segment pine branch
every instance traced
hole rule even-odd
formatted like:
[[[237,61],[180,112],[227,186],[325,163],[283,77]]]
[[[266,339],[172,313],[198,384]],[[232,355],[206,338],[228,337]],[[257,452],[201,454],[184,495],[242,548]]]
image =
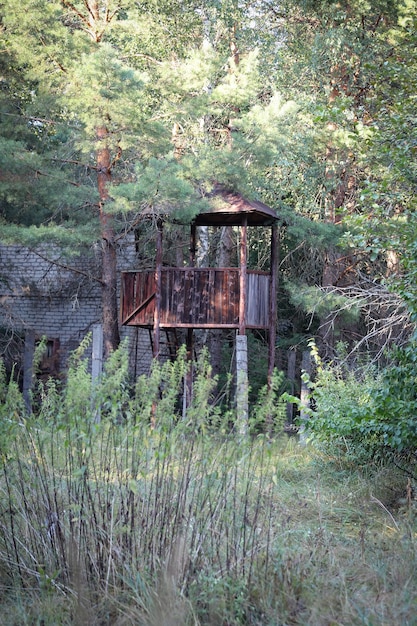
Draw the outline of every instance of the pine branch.
[[[320,24],[320,19],[310,16],[306,13],[297,15],[295,14],[291,15],[283,10],[281,10],[275,6],[275,3],[268,3],[267,7],[274,17],[287,23],[304,24],[317,28]]]
[[[122,149],[119,145],[117,151],[117,152],[114,158],[111,163],[110,167],[111,171],[115,166],[117,161],[121,158],[122,154]]]
[[[53,64],[54,62],[63,73],[67,73],[67,71],[63,65],[56,59],[47,54],[47,55],[52,62]],[[47,44],[44,38],[42,37],[40,37],[40,41],[42,45],[46,48],[47,48]]]
[[[93,170],[97,171],[98,170],[97,166],[92,165],[87,163],[76,160],[70,159],[64,159],[52,158],[51,160],[54,162],[65,164],[70,164],[77,165]]]
[[[119,8],[114,9],[114,10],[112,13],[109,8],[109,3],[107,0],[105,10],[105,23],[107,24],[111,23],[111,22],[115,16],[119,11]]]
[[[89,0],[84,0],[84,4],[88,12],[93,20],[97,22],[98,18],[97,7],[95,12],[92,8],[91,8]]]
[[[37,122],[45,124],[54,125],[58,122],[54,120],[33,116],[28,116],[23,114],[17,113],[12,113],[1,111],[0,110],[0,115],[8,116],[17,118],[27,120],[31,122]]]
[[[41,176],[47,177],[54,178],[54,176],[48,173],[43,172],[38,169],[32,169],[32,170],[35,174],[36,178],[37,178]],[[81,184],[74,181],[68,180],[63,181],[75,187],[79,187],[82,185]]]
[[[78,16],[83,23],[88,27],[90,27],[90,25],[89,21],[72,3],[67,0],[62,0],[63,5],[65,6]],[[84,4],[85,3],[88,9],[89,9],[87,2],[85,0]]]

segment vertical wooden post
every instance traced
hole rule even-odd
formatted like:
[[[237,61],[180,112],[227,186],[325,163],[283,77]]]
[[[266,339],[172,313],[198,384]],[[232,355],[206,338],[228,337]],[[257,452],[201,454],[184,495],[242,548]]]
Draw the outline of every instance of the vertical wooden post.
[[[94,324],[92,331],[92,383],[91,406],[93,412],[95,408],[96,394],[96,389],[102,373],[103,363],[103,328],[101,324]],[[94,422],[99,423],[101,419],[100,409],[98,408],[94,416]]]
[[[189,256],[190,266],[193,267],[195,266],[196,248],[196,226],[195,222],[192,222],[191,226],[190,237],[190,252]]]
[[[191,228],[190,251],[190,257],[189,261],[190,263],[190,267],[195,267],[196,257],[196,227],[195,223],[192,223]],[[187,357],[190,361],[193,359],[194,339],[193,333],[193,329],[189,328],[187,331],[187,343],[186,341],[187,349]]]
[[[301,390],[300,399],[301,403],[300,420],[299,439],[301,444],[305,445],[307,440],[305,434],[305,428],[304,424],[308,419],[308,415],[304,409],[305,408],[309,408],[309,391],[308,387],[302,379],[301,384]],[[312,361],[310,351],[303,351],[302,356],[301,371],[306,373],[311,377],[312,369]]]
[[[236,336],[236,401],[238,428],[239,433],[243,435],[247,433],[248,425],[248,367],[247,344],[247,336],[238,334]]]
[[[31,394],[33,379],[33,362],[35,347],[35,330],[27,330],[25,334],[23,365],[23,396],[26,409],[29,415],[32,411],[32,401]]]
[[[102,372],[103,356],[103,328],[101,324],[95,324],[92,329],[92,380],[94,385],[100,377]]]
[[[193,379],[194,369],[193,365],[194,359],[194,334],[192,328],[187,328],[186,348],[186,352],[187,362],[189,366],[185,377],[184,384],[184,393],[183,412],[183,416],[185,419],[187,410],[191,403],[193,391]]]
[[[268,363],[268,385],[270,388],[275,362],[276,325],[277,321],[277,297],[278,275],[279,251],[278,229],[276,224],[273,224],[271,231],[271,241],[270,278],[269,301],[269,340]]]
[[[247,218],[246,214],[243,218],[241,229],[240,244],[240,261],[239,284],[240,289],[239,298],[239,335],[245,335],[246,331],[246,314],[247,292]]]
[[[186,418],[187,409],[191,402],[192,397],[193,379],[193,363],[194,341],[194,333],[192,328],[187,328],[186,349],[187,360],[190,365],[184,380],[183,403],[183,418]],[[194,221],[191,225],[190,238],[190,252],[189,259],[190,267],[195,267],[196,257],[196,247],[197,230]]]
[[[287,372],[287,376],[290,387],[289,391],[291,395],[294,395],[294,388],[296,365],[296,350],[290,350],[286,352],[288,357]],[[286,413],[287,421],[290,425],[293,422],[294,404],[289,402],[288,401],[286,408]]]
[[[162,268],[162,221],[158,219],[157,230],[156,264],[155,275],[155,304],[153,326],[154,326],[153,333],[153,357],[158,359],[160,348],[160,321],[161,299]]]
[[[238,425],[238,429],[241,434],[246,434],[248,425],[248,366],[247,347],[246,324],[247,288],[247,216],[244,216],[242,221],[240,243],[239,303],[239,328],[236,337],[236,401]]]

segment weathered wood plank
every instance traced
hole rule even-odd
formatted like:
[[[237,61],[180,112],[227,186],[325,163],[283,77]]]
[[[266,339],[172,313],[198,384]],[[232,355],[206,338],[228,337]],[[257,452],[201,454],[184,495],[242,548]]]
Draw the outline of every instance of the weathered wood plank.
[[[215,328],[231,328],[239,326],[239,268],[161,268],[160,324],[166,327]],[[152,326],[155,303],[153,296],[155,289],[155,275],[152,269],[138,272],[127,272],[122,275],[121,302],[121,315],[122,323],[135,326]],[[262,272],[248,272],[246,322],[248,327],[257,328],[268,328],[269,304],[269,274]]]
[[[247,327],[264,328],[268,328],[269,324],[269,275],[266,273],[255,272],[253,273],[248,273],[248,285],[247,289],[248,293],[247,302]]]

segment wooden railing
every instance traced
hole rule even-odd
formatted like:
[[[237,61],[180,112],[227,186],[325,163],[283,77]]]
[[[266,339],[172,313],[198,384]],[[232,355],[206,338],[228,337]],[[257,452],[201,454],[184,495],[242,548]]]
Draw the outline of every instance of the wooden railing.
[[[162,268],[161,275],[160,316],[160,328],[237,328],[239,324],[239,268],[186,268]],[[121,320],[123,324],[146,327],[153,327],[156,298],[155,270],[122,272],[121,287]],[[263,272],[247,271],[246,327],[250,328],[268,328],[269,316],[269,296],[270,274]]]

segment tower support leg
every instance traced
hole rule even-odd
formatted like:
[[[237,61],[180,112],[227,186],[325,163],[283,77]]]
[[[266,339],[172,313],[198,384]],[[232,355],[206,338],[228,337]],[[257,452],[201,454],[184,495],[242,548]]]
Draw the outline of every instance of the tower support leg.
[[[237,428],[240,434],[246,434],[248,430],[248,366],[247,343],[247,336],[238,334],[236,336],[236,396],[237,418]]]

